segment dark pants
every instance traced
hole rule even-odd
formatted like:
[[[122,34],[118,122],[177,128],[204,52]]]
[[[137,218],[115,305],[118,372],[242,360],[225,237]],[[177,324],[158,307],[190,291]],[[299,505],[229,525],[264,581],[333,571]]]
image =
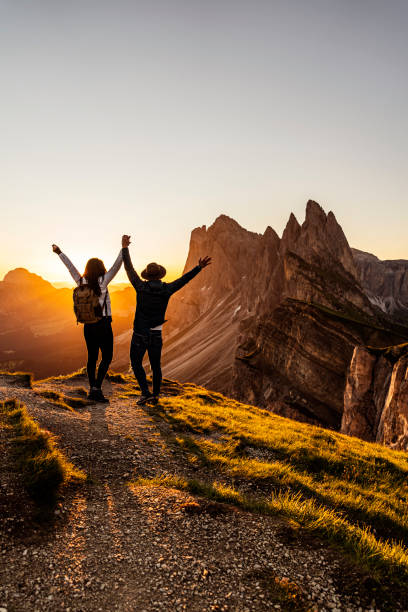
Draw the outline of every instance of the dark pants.
[[[90,386],[100,388],[110,365],[113,355],[113,335],[110,317],[104,317],[96,323],[88,324],[84,324],[84,335],[88,352],[87,371]],[[99,350],[101,351],[101,360],[99,365],[97,377],[95,377],[97,360],[98,360]]]
[[[153,395],[159,395],[160,391],[162,377],[161,364],[162,338],[161,331],[151,331],[146,334],[133,333],[130,350],[130,354],[131,364],[142,394],[149,395],[149,389],[147,383],[146,374],[142,364],[146,351],[148,352],[149,359],[152,371],[153,379]]]

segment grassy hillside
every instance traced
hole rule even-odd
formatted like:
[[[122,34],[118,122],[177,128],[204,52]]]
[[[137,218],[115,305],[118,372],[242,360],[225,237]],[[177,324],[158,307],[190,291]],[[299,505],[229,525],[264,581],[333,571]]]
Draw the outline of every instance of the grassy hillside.
[[[52,509],[62,486],[70,483],[84,481],[86,475],[72,465],[58,448],[50,433],[40,428],[38,424],[32,419],[24,405],[14,399],[8,401],[0,402],[0,415],[9,427],[12,433],[12,441],[17,470],[21,472],[24,485],[30,496],[45,515]]]
[[[161,399],[159,404],[145,407],[153,417],[169,425],[169,442],[182,452],[188,468],[184,474],[173,474],[150,480],[138,480],[139,484],[175,487],[218,500],[235,504],[253,512],[284,515],[296,526],[300,526],[334,543],[366,569],[370,569],[380,585],[387,578],[388,584],[403,585],[408,577],[408,536],[408,455],[381,446],[280,417],[258,408],[245,405],[193,385],[178,386],[167,382],[168,396]],[[132,384],[123,386],[123,395],[133,394]],[[191,468],[195,469],[196,476],[191,479]]]

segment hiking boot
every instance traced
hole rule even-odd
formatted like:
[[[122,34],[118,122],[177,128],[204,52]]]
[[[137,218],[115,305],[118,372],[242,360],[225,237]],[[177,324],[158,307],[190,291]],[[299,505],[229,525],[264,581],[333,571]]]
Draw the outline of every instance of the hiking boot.
[[[89,393],[88,391],[87,399],[91,401],[97,401],[97,389],[90,389]]]
[[[109,403],[109,399],[104,396],[102,391],[101,389],[97,389],[95,390],[91,390],[90,395],[92,396],[91,399],[92,399],[98,403]]]
[[[157,404],[159,403],[160,396],[154,394],[151,399],[151,402],[156,405]]]
[[[137,405],[142,405],[153,398],[153,395],[149,393],[147,394],[142,394],[138,400],[137,401]]]

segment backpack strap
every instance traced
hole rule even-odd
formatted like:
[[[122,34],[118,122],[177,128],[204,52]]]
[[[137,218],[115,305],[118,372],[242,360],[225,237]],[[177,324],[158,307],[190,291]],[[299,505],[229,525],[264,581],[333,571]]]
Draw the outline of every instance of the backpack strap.
[[[105,311],[105,316],[107,316],[107,310],[106,305],[108,289],[106,289],[105,295],[102,307],[102,316],[104,316],[104,309]]]

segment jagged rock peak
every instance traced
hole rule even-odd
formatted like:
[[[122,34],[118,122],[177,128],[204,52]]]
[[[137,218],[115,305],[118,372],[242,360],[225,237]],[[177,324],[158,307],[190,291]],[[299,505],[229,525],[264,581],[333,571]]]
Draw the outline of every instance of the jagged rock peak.
[[[280,239],[278,235],[274,229],[270,226],[267,226],[267,227],[263,235],[264,240],[265,239],[272,240],[280,242]]]
[[[292,246],[296,241],[298,237],[301,230],[301,227],[293,213],[291,213],[289,219],[282,235],[282,249],[285,250],[289,245]]]
[[[213,232],[223,231],[238,232],[243,232],[247,234],[259,235],[254,232],[250,232],[250,231],[242,227],[237,221],[225,214],[220,214],[216,219],[212,225],[207,230]]]
[[[312,200],[308,200],[306,207],[306,214],[305,223],[310,222],[325,223],[327,218],[326,214],[324,210],[316,201]]]

